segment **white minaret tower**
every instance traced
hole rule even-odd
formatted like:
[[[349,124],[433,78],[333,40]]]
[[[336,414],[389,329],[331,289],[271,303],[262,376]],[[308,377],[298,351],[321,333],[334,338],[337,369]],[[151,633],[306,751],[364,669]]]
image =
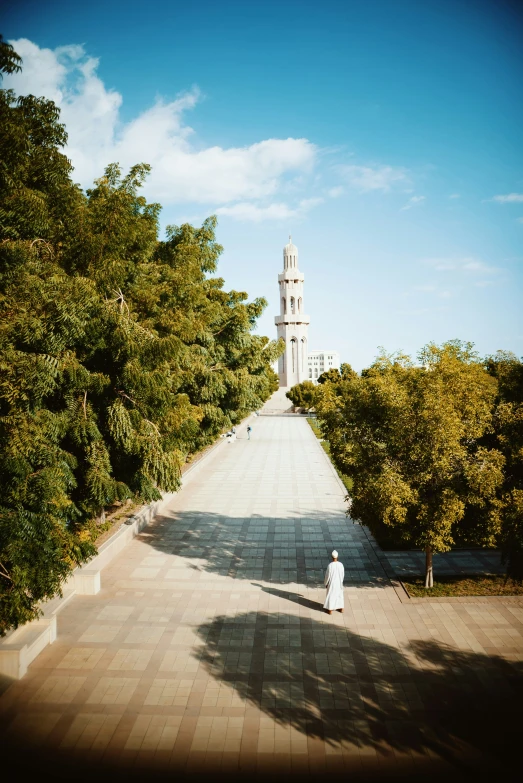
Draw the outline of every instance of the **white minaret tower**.
[[[304,275],[298,270],[298,250],[289,236],[289,243],[284,247],[283,254],[284,268],[282,273],[278,275],[280,298],[280,315],[276,316],[277,336],[285,341],[285,351],[278,361],[278,370],[280,387],[289,387],[308,379],[308,333],[309,317],[304,314],[303,291]]]

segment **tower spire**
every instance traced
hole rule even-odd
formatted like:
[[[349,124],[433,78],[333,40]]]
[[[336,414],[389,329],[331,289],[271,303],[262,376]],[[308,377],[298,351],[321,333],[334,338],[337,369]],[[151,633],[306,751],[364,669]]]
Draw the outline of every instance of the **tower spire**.
[[[292,244],[292,235],[289,233],[289,244],[283,248],[283,270],[278,276],[278,280],[280,292],[280,313],[275,319],[278,337],[283,339],[285,343],[285,353],[279,358],[278,367],[280,386],[290,387],[305,380],[308,374],[308,333],[309,317],[304,314],[303,295],[304,274],[298,269],[298,248]]]

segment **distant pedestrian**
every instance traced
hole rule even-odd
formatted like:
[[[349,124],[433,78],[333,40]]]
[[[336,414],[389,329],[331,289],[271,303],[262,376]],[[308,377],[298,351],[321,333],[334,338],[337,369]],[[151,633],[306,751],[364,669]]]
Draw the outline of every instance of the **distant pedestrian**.
[[[338,553],[335,549],[332,553],[332,561],[327,568],[325,575],[324,583],[327,589],[326,601],[323,608],[331,615],[333,610],[337,610],[343,613],[344,607],[343,582],[344,582],[344,567],[342,563],[338,561]]]
[[[247,428],[247,435],[249,441],[252,429],[250,425],[248,425]]]

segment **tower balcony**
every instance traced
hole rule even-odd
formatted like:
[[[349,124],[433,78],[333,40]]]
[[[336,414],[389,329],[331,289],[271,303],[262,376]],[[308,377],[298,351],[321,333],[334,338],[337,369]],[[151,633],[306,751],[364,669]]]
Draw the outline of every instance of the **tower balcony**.
[[[303,283],[304,281],[304,274],[296,269],[287,269],[278,275],[278,281],[281,282],[288,281],[286,282],[297,281]]]
[[[309,325],[310,321],[310,317],[308,315],[301,313],[288,313],[284,314],[281,314],[275,317],[275,325],[291,325],[300,324]]]

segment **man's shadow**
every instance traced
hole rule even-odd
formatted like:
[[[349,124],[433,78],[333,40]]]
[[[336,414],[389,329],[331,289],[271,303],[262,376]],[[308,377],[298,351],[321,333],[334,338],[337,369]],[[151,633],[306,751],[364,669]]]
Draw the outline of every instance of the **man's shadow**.
[[[257,586],[264,592],[277,597],[285,599],[304,607],[317,611],[322,611],[324,606],[320,603],[312,601],[300,594],[262,586],[258,583],[250,583],[254,586]]]

